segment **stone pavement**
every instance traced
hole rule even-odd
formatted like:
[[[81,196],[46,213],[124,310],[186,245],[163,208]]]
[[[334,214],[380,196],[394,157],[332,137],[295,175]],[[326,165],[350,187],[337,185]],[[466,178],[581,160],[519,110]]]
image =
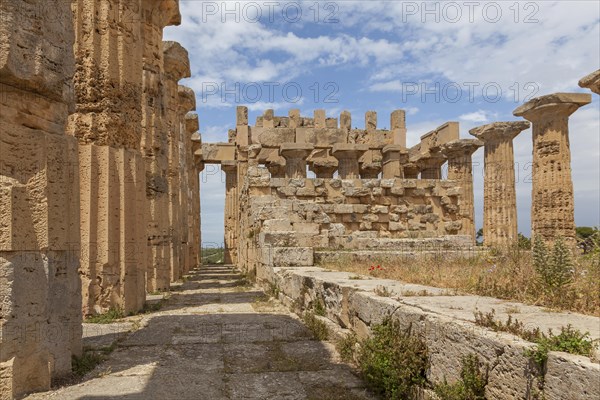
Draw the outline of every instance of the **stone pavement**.
[[[32,395],[27,399],[203,399],[209,400],[232,399],[280,400],[285,399],[343,400],[373,399],[351,368],[340,361],[332,343],[313,340],[311,333],[297,317],[280,304],[246,282],[243,277],[229,266],[213,265],[193,271],[186,281],[164,301],[160,311],[127,318],[124,322],[108,325],[86,324],[84,331],[87,337],[84,342],[88,347],[100,347],[109,345],[116,340],[116,348],[103,363],[87,375],[81,383],[49,392]],[[151,301],[160,301],[160,296],[150,296]]]

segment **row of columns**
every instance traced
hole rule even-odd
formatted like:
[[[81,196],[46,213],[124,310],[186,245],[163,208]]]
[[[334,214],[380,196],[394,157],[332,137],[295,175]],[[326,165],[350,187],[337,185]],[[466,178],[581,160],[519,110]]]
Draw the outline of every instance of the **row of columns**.
[[[71,374],[71,357],[81,355],[82,320],[85,315],[101,313],[113,308],[132,313],[143,309],[147,291],[168,289],[171,282],[200,262],[199,199],[198,167],[191,154],[199,140],[197,116],[187,114],[196,107],[194,92],[178,84],[180,79],[190,76],[188,54],[180,45],[162,40],[164,26],[180,24],[178,0],[105,0],[55,1],[40,14],[41,0],[0,2],[0,48],[0,88],[2,92],[0,120],[0,394],[0,398],[17,398],[34,391],[49,390],[51,381]]]
[[[485,147],[484,210],[484,241],[487,246],[505,246],[516,242],[518,238],[513,139],[522,131],[532,126],[533,149],[531,227],[532,237],[539,237],[549,242],[560,236],[572,245],[576,244],[573,185],[571,174],[571,159],[568,126],[568,119],[578,108],[591,102],[591,95],[582,93],[557,93],[533,99],[514,110],[514,115],[522,117],[530,121],[498,122],[474,128],[469,132],[482,141]]]

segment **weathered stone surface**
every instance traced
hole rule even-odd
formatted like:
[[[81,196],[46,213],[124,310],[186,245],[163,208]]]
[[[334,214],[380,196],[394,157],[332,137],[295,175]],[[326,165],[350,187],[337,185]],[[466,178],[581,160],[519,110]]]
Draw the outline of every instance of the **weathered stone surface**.
[[[581,87],[590,89],[593,93],[600,94],[600,69],[591,73],[583,78],[579,82],[579,86]]]
[[[568,126],[568,119],[578,108],[591,102],[591,95],[582,93],[556,93],[533,99],[514,110],[513,114],[527,119],[532,122],[533,126],[532,206],[531,212],[532,236],[537,235],[547,241],[551,242],[558,237],[562,237],[574,247],[576,242],[574,216],[574,203],[573,186],[571,174],[571,159]]]
[[[74,35],[70,2],[58,2],[40,14],[41,1],[26,2],[10,0],[0,2],[0,131],[0,399],[21,398],[26,393],[49,389],[51,379],[62,378],[71,373],[71,356],[81,354],[81,284],[78,273],[80,248],[79,223],[79,198],[77,144],[75,139],[65,134],[68,114],[73,111]]]
[[[483,141],[485,145],[484,209],[484,243],[489,246],[506,246],[514,244],[518,238],[514,161],[513,139],[522,131],[529,128],[530,124],[524,120],[516,122],[498,122],[474,128],[469,133]]]
[[[493,332],[474,324],[474,311],[488,312],[494,308],[500,320],[506,319],[511,309],[520,308],[519,320],[529,327],[538,327],[542,330],[556,329],[568,322],[581,331],[589,331],[593,338],[600,337],[597,317],[563,314],[557,319],[556,314],[537,307],[476,296],[446,296],[442,289],[380,279],[356,279],[355,274],[326,270],[314,267],[279,268],[265,265],[266,270],[260,274],[266,281],[277,286],[285,303],[293,304],[301,310],[310,309],[317,299],[323,305],[326,317],[330,322],[351,330],[363,338],[371,334],[372,327],[382,322],[390,313],[401,322],[401,330],[410,328],[412,335],[418,335],[427,344],[430,363],[427,376],[432,383],[451,382],[459,378],[461,369],[461,358],[468,354],[475,354],[489,372],[485,398],[502,399],[526,398],[531,399],[541,396],[554,399],[584,399],[597,397],[600,393],[600,366],[588,358],[550,351],[547,371],[544,379],[543,392],[538,392],[542,382],[525,351],[535,346],[510,334]],[[376,294],[382,287],[391,293],[391,297],[382,297]],[[421,296],[403,296],[403,292],[412,293],[426,293]]]

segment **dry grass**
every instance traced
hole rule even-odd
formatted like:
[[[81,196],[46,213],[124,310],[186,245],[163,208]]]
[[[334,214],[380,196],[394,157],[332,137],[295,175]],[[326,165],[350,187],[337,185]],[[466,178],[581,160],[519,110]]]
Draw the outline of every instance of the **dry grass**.
[[[533,262],[531,252],[515,248],[506,250],[462,256],[442,254],[424,255],[415,259],[401,258],[394,262],[374,260],[362,262],[351,261],[351,257],[342,256],[335,262],[323,263],[322,267],[380,278],[391,279],[430,286],[455,289],[461,292],[517,301],[529,304],[542,306],[558,310],[567,310],[591,315],[600,316],[600,257],[598,253],[591,256],[578,255],[575,259],[573,282],[557,291],[548,291],[539,281]]]

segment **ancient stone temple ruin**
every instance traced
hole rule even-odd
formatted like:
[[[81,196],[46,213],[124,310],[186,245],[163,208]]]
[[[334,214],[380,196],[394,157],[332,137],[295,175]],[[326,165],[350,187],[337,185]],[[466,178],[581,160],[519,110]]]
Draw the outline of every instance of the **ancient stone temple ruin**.
[[[283,117],[268,109],[250,126],[247,107],[239,106],[226,143],[202,143],[194,91],[178,83],[192,74],[187,50],[175,42],[163,41],[163,28],[181,23],[178,0],[98,0],[58,1],[44,8],[41,1],[2,0],[0,30],[0,399],[10,399],[49,389],[52,382],[70,374],[72,357],[82,353],[82,318],[116,309],[128,314],[142,310],[148,293],[170,290],[170,285],[200,265],[200,173],[206,164],[219,164],[226,177],[224,259],[263,283],[278,283],[286,296],[300,295],[296,280],[280,268],[314,266],[315,250],[390,250],[472,249],[475,243],[474,203],[483,200],[485,245],[508,246],[517,239],[517,229],[513,137],[532,126],[533,149],[532,232],[550,242],[558,236],[574,239],[574,204],[571,180],[568,117],[592,98],[586,93],[559,93],[538,97],[515,109],[514,115],[530,121],[497,122],[470,130],[475,139],[462,137],[458,122],[448,122],[421,136],[419,143],[407,146],[405,112],[397,109],[389,115],[390,129],[381,129],[376,111],[366,111],[364,129],[352,128],[352,116],[346,110],[334,118],[321,109],[303,117],[296,108]],[[349,301],[340,288],[335,318],[348,329],[368,332],[367,318],[349,314]],[[472,155],[482,146],[485,153],[484,199],[474,197]],[[582,79],[580,85],[598,93],[600,74],[596,72]],[[456,369],[456,365],[434,365],[434,371]],[[495,391],[501,393],[506,382],[498,379]],[[525,366],[507,366],[508,375]]]

